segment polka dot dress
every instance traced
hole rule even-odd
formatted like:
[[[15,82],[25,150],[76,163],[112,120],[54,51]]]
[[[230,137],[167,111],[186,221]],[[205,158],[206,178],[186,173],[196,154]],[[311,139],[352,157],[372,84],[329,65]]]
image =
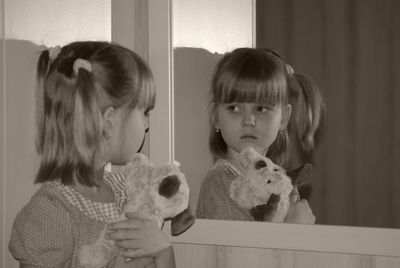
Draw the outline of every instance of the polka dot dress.
[[[231,182],[238,176],[241,174],[239,170],[229,162],[223,159],[219,159],[203,180],[200,191],[198,205],[196,213],[198,218],[208,219],[231,220],[252,221],[252,217],[249,210],[241,208],[234,200],[230,198],[229,190]]]

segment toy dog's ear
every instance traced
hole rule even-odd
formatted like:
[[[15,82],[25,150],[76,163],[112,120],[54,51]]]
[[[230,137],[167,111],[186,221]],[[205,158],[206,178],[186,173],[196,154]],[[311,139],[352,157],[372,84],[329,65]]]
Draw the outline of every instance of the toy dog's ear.
[[[174,237],[181,234],[194,224],[195,220],[195,219],[191,211],[190,206],[187,206],[189,207],[182,212],[171,219],[171,233]]]
[[[292,184],[296,186],[299,186],[307,182],[308,182],[312,175],[313,166],[309,163],[307,163],[295,169],[288,171],[287,174],[291,179],[292,180]]]
[[[162,180],[159,187],[159,194],[164,197],[169,198],[175,195],[178,191],[181,183],[176,175],[170,175]]]

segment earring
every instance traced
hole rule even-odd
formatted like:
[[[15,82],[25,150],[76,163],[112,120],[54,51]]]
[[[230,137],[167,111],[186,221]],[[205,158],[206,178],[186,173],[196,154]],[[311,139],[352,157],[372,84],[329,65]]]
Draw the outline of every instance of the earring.
[[[219,128],[215,128],[215,132],[217,133],[221,131],[220,130]]]
[[[279,129],[277,134],[279,135],[277,136],[281,136],[283,134],[283,130]]]

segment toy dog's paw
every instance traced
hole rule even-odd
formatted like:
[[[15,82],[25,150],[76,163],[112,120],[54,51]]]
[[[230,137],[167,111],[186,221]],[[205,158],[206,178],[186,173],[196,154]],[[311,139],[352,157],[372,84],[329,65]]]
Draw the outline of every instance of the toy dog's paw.
[[[271,195],[266,204],[258,205],[255,207],[251,208],[250,212],[253,217],[254,221],[264,221],[271,222],[276,213],[277,212],[280,199],[280,195],[272,194]]]

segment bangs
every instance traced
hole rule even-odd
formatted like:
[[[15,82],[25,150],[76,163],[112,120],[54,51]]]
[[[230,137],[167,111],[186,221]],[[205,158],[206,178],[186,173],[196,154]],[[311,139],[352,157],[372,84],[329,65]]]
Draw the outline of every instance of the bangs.
[[[243,103],[254,103],[265,104],[275,106],[287,103],[287,98],[286,89],[287,85],[285,77],[275,77],[271,79],[263,79],[265,81],[260,81],[261,79],[257,79],[256,80],[254,76],[253,79],[238,79],[235,81],[229,81],[225,84],[220,92],[221,94],[216,102],[219,103],[230,103],[234,102]]]
[[[129,51],[124,51],[127,53],[127,57],[125,58],[126,63],[125,68],[126,71],[129,75],[125,87],[130,89],[130,93],[129,98],[132,100],[128,103],[128,107],[132,109],[137,106],[138,107],[147,110],[147,111],[153,109],[155,105],[155,87],[152,73],[150,69],[145,62],[142,61],[140,57],[133,53]],[[127,62],[126,59],[130,59]]]
[[[138,106],[139,108],[143,108],[146,110],[151,110],[154,108],[155,104],[155,88],[151,76],[146,76],[146,77],[145,81],[141,81],[141,83],[139,83],[138,90],[138,95],[136,100],[138,100],[136,102],[132,107]]]
[[[257,51],[246,49],[238,49],[233,57],[223,59],[217,68],[217,72],[213,79],[212,85],[213,99],[213,103],[227,103],[238,102],[240,103],[247,102],[263,104],[274,106],[285,104],[288,102],[287,78],[283,63],[278,59],[268,54]]]

